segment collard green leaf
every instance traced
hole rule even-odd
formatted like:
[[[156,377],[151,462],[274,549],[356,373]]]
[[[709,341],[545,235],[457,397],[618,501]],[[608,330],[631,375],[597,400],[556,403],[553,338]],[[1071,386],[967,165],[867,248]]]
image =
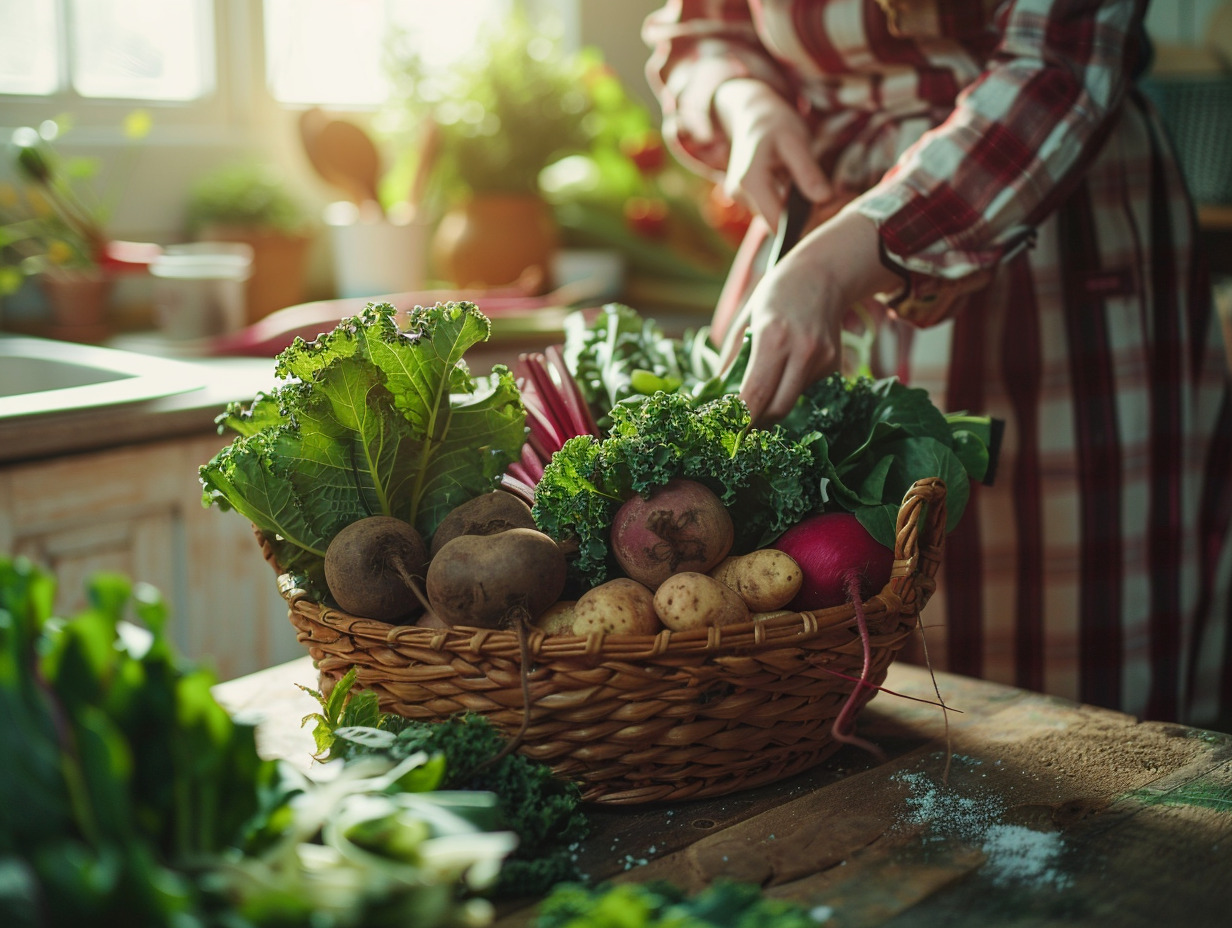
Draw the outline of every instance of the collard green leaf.
[[[392,304],[372,304],[310,343],[299,339],[277,356],[276,374],[287,383],[255,399],[251,410],[233,407],[218,422],[239,435],[200,470],[204,505],[236,510],[251,521],[274,546],[280,566],[305,577],[318,593],[323,591],[321,564],[328,544],[342,527],[368,515],[389,515],[411,522],[427,539],[452,507],[494,488],[507,467],[519,455],[525,439],[525,416],[517,386],[509,370],[500,365],[484,378],[472,378],[463,360],[467,349],[489,337],[491,325],[474,304],[462,302],[414,308],[401,329]]]

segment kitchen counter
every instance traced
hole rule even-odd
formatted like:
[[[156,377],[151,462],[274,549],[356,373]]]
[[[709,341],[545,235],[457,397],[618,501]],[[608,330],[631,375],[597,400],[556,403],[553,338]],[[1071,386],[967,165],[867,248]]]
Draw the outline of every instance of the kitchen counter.
[[[214,418],[223,411],[229,402],[250,400],[258,392],[276,384],[273,359],[228,357],[185,359],[200,370],[203,386],[181,393],[139,402],[5,420],[0,420],[0,463],[12,463],[105,449],[215,431]]]
[[[850,746],[810,772],[764,787],[714,799],[588,810],[593,831],[578,850],[579,869],[591,882],[666,879],[692,892],[722,877],[760,884],[768,896],[803,902],[825,928],[904,926],[1075,925],[1153,928],[1182,922],[1190,928],[1225,925],[1232,898],[1232,736],[1171,724],[1143,722],[1126,715],[993,683],[939,673],[936,684],[952,712],[947,730],[927,670],[900,661],[890,668],[886,687],[860,715],[859,734],[885,751],[878,760]],[[296,685],[317,686],[313,663],[306,657],[216,687],[216,697],[230,711],[257,724],[257,748],[266,756],[287,758],[305,770],[312,765],[313,737],[300,721],[316,702]],[[530,923],[533,904],[506,905],[496,928],[522,928]]]

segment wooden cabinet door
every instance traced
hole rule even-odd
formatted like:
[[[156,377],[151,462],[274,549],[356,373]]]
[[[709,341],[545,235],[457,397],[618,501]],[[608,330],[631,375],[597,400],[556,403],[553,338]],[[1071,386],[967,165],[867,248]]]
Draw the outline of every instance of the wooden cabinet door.
[[[57,609],[66,614],[83,607],[85,579],[96,570],[116,571],[159,588],[170,607],[172,636],[184,656],[211,665],[223,680],[302,655],[270,568],[265,563],[247,522],[236,513],[203,508],[197,470],[224,444],[218,435],[199,438],[137,446],[16,465],[0,470],[0,552],[27,557],[55,572],[59,582]]]

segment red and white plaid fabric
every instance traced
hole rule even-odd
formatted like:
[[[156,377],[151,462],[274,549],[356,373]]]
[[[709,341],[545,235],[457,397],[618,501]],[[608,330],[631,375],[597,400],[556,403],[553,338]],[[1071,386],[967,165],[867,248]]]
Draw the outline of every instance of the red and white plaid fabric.
[[[1158,119],[1132,83],[1147,54],[1141,29],[1145,0],[677,0],[650,15],[643,34],[653,53],[646,71],[662,102],[665,134],[681,159],[716,177],[726,166],[728,144],[710,106],[717,84],[736,75],[764,79],[797,104],[815,130],[818,161],[880,230],[885,256],[910,282],[891,301],[898,317],[884,325],[879,350],[892,370],[930,391],[941,408],[988,413],[1008,423],[995,486],[976,488],[967,515],[948,540],[942,587],[927,612],[930,657],[950,669],[1156,718],[1203,722],[1232,713],[1232,414],[1226,365],[1203,262],[1194,253],[1194,214]],[[738,300],[756,280],[759,248],[743,248],[725,297]]]

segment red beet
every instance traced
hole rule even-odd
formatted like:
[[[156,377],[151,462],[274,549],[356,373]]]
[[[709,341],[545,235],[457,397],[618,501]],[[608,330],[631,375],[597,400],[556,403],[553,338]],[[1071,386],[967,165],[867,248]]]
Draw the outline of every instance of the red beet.
[[[805,578],[800,589],[788,608],[799,611],[816,610],[843,604],[849,600],[847,576],[854,569],[860,578],[860,597],[867,598],[881,591],[889,580],[893,561],[893,552],[873,539],[852,513],[836,512],[811,516],[786,531],[772,546],[792,556],[800,566]]]

